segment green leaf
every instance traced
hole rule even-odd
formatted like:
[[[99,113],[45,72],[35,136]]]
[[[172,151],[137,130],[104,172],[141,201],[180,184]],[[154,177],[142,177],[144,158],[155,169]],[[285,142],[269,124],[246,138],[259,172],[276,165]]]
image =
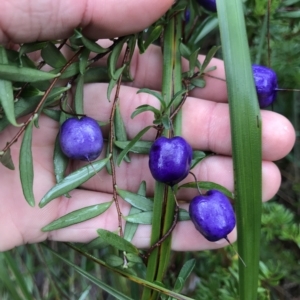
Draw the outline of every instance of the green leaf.
[[[122,67],[117,70],[114,74],[115,77],[110,80],[109,85],[107,91],[107,98],[110,102],[110,96],[113,89],[116,85],[120,76],[121,76],[124,69],[125,69],[126,65],[123,65]]]
[[[153,216],[153,211],[146,211],[144,212],[139,212],[135,214],[131,214],[123,217],[127,222],[130,222],[135,224],[139,224],[150,225],[152,224]]]
[[[185,283],[188,278],[192,272],[196,264],[195,259],[191,259],[187,261],[186,261],[182,267],[179,274],[177,279],[176,280],[173,291],[176,292],[180,292],[184,286]]]
[[[120,76],[117,72],[116,74],[116,68],[117,62],[120,56],[123,46],[127,40],[127,37],[123,37],[125,38],[120,38],[114,45],[113,49],[109,55],[108,60],[108,73],[110,78],[116,81],[119,77]]]
[[[243,259],[247,267],[243,265],[242,261],[239,261],[239,298],[245,300],[250,300],[257,299],[258,278],[259,270],[260,247],[261,239],[260,234],[262,203],[262,171],[261,118],[253,76],[242,2],[238,0],[227,1],[217,0],[217,6],[222,46],[222,50],[225,66],[230,114],[232,145],[232,152],[234,173],[235,191],[235,209],[237,217],[238,249],[238,253]]]
[[[161,25],[156,25],[158,26],[152,27],[147,31],[148,36],[144,43],[144,49],[147,49],[149,46],[151,44],[157,40],[160,36],[162,32],[163,28],[163,26]]]
[[[126,202],[139,209],[145,211],[153,210],[153,201],[146,197],[139,194],[134,193],[124,190],[116,188],[117,192],[121,198],[123,198]]]
[[[199,188],[207,190],[215,189],[220,191],[226,195],[228,197],[234,199],[234,194],[224,187],[216,183],[212,182],[197,181],[199,182],[195,183],[197,182],[192,182],[186,183],[178,187],[178,189],[185,188],[193,188],[197,189],[197,183],[199,187]]]
[[[153,127],[151,126],[147,126],[147,127],[143,129],[135,136],[133,140],[131,140],[129,144],[125,147],[119,155],[117,159],[117,164],[120,165],[125,156],[130,150],[149,129]]]
[[[76,188],[91,178],[105,166],[109,159],[109,156],[107,158],[93,162],[85,166],[70,174],[58,183],[46,193],[39,203],[39,207],[42,208],[52,200],[65,194]]]
[[[111,295],[116,299],[123,300],[133,300],[119,291],[113,288],[109,285],[108,285],[97,278],[93,276],[88,272],[79,267],[71,262],[67,259],[63,258],[61,255],[50,249],[47,249],[65,263],[71,267],[77,272],[97,286]]]
[[[191,84],[199,88],[204,88],[206,85],[206,81],[204,79],[198,78],[194,78],[191,80]]]
[[[41,97],[42,96],[34,96],[36,97],[31,97],[26,99],[22,98],[21,98],[15,103],[15,107],[14,107],[16,118],[26,115],[34,111],[34,110],[40,101]],[[46,99],[45,107],[51,105],[56,101],[62,97],[63,93],[70,89],[70,86],[66,87],[57,87],[52,89],[52,90]],[[5,116],[0,120],[0,132],[4,129],[10,124]]]
[[[109,244],[105,241],[101,238],[103,237],[98,236],[98,237],[94,239],[90,242],[87,244],[82,245],[80,248],[81,249],[84,251],[88,251],[96,249],[101,250],[99,249],[103,249],[109,246]]]
[[[68,62],[60,51],[52,42],[48,42],[46,46],[42,48],[41,52],[41,56],[46,63],[50,66],[54,68],[61,68]]]
[[[216,53],[220,48],[220,46],[213,46],[206,55],[201,67],[200,72],[201,73],[205,72],[205,71],[211,60],[215,55]]]
[[[123,259],[120,257],[116,255],[112,254],[108,254],[104,256],[103,260],[109,265],[113,267],[119,267],[123,265],[124,263]]]
[[[17,123],[15,118],[14,109],[14,100],[12,83],[10,81],[4,80],[0,80],[0,103],[4,111],[6,117],[10,123],[14,126],[23,126],[18,124]],[[2,46],[0,46],[0,63],[6,65],[8,64],[8,60],[5,48]]]
[[[75,110],[76,114],[78,114],[83,115],[84,113],[83,94],[84,82],[84,75],[80,74],[77,81],[75,93],[74,102]]]
[[[132,119],[139,114],[143,112],[150,111],[154,113],[155,119],[159,119],[161,115],[161,114],[160,110],[159,110],[154,107],[150,105],[145,104],[145,105],[138,106],[132,114],[131,117]]]
[[[122,238],[118,235],[112,232],[102,229],[98,229],[97,232],[102,239],[112,246],[119,250],[131,253],[138,254],[139,252],[139,250],[129,242]]]
[[[147,88],[142,88],[137,91],[137,94],[142,93],[146,93],[151,95],[158,99],[160,101],[162,109],[165,109],[166,108],[166,104],[163,97],[161,93],[157,92]]]
[[[24,43],[21,47],[19,51],[19,56],[21,57],[23,54],[28,53],[34,52],[42,49],[47,46],[48,42],[43,41],[41,42],[36,42],[28,43]]]
[[[44,232],[55,230],[67,227],[75,224],[80,223],[85,221],[96,217],[103,213],[111,206],[112,202],[108,202],[100,204],[84,207],[84,208],[73,211],[43,227],[41,230]]]
[[[191,168],[189,169],[192,169],[202,160],[206,157],[206,153],[202,151],[194,150],[193,153],[193,158],[191,164]]]
[[[85,83],[104,82],[109,82],[110,80],[109,75],[108,77],[108,72],[106,67],[89,67],[85,72],[84,81]]]
[[[47,72],[30,68],[22,67],[18,67],[10,65],[4,64],[0,64],[0,79],[11,81],[26,82],[35,82],[53,79],[54,78],[60,76],[60,74],[54,74]]]
[[[87,38],[82,35],[81,38],[83,45],[92,52],[100,54],[100,53],[104,53],[107,52],[107,49],[102,47],[94,41]]]
[[[6,167],[11,170],[14,170],[15,168],[14,164],[11,157],[10,147],[9,149],[0,155],[0,162]]]
[[[80,73],[79,64],[79,62],[77,61],[75,62],[74,62],[69,66],[67,68],[60,76],[60,79],[68,79],[75,76]],[[57,68],[52,70],[48,73],[52,74],[55,74],[59,72],[60,72],[61,68]]]
[[[68,164],[69,160],[64,154],[61,149],[59,142],[59,132],[56,138],[53,157],[54,173],[56,180],[57,183],[61,182],[65,176],[65,174]]]
[[[143,212],[140,212],[126,216],[122,217],[128,222],[129,222],[137,224],[152,225],[153,221],[153,211],[147,211]],[[190,218],[189,213],[185,210],[181,209],[180,208],[179,213],[178,221],[186,221],[190,220]]]
[[[52,109],[44,108],[42,112],[47,116],[52,119],[58,122],[60,118],[61,112],[61,111],[56,109]]]
[[[13,256],[11,252],[8,251],[3,253],[2,254],[10,272],[13,274],[14,280],[12,282],[11,277],[8,274],[7,279],[8,279],[13,283],[15,291],[16,289],[17,291],[16,286],[21,290],[23,295],[22,299],[32,300],[32,295],[29,288],[28,283],[25,278],[23,272],[20,271],[20,266],[18,265],[14,255]],[[1,269],[3,269],[1,261],[1,257],[0,260]],[[15,297],[17,298],[13,297],[12,299],[19,299],[19,296]],[[0,275],[0,279],[1,278],[1,273]]]
[[[129,152],[131,152],[141,154],[148,154],[153,143],[154,142],[146,141],[137,141],[134,146],[130,148]],[[119,148],[121,149],[125,149],[131,141],[115,141],[115,145]]]
[[[124,239],[131,241],[135,234],[138,227],[138,224],[134,224],[129,222],[126,222],[124,232]],[[142,181],[139,187],[137,194],[142,196],[146,196],[146,182],[144,181]],[[129,214],[129,215],[141,212],[141,210],[136,208],[132,206],[130,209]]]
[[[32,144],[32,140],[33,120],[29,122],[29,123],[26,127],[20,150],[19,163],[20,177],[24,196],[29,205],[33,207],[35,205],[35,201],[33,191],[33,181],[34,177],[33,162],[32,152],[31,150]]]
[[[116,106],[114,122],[115,128],[115,133],[117,141],[127,141],[127,135],[126,130],[121,113],[120,108],[119,101]]]
[[[90,50],[86,48],[82,51],[82,52],[79,58],[79,66],[80,74],[85,74],[87,70],[86,69],[88,65],[88,61],[90,53]],[[86,80],[85,81],[86,83]]]

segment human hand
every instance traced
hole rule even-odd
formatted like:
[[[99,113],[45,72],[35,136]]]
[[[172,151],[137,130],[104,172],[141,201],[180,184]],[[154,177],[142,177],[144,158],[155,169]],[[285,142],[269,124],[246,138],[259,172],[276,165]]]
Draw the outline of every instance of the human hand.
[[[74,3],[70,1],[44,1],[44,7],[29,7],[29,1],[24,0],[22,4],[18,1],[4,1],[4,11],[0,12],[0,41],[17,43],[33,41],[37,39],[51,39],[64,38],[70,35],[75,27],[82,26],[86,35],[94,38],[111,37],[138,31],[149,25],[169,8],[173,1],[142,1],[137,8],[134,0],[126,3],[126,10],[119,1],[115,6],[112,1],[105,7],[98,5],[99,1],[82,1]],[[49,239],[60,241],[88,242],[97,236],[96,229],[103,228],[113,231],[118,228],[118,219],[114,204],[103,214],[96,218],[70,227],[47,233],[41,232],[41,228],[56,219],[74,210],[91,205],[111,201],[112,197],[112,187],[111,178],[104,170],[83,185],[83,189],[77,189],[71,192],[72,199],[62,197],[53,201],[42,209],[29,207],[23,196],[18,172],[8,170],[0,166],[1,177],[0,188],[0,252],[25,243],[34,243]],[[183,107],[183,136],[194,149],[213,151],[217,154],[202,161],[193,171],[200,181],[214,181],[233,191],[233,177],[229,117],[225,82],[212,78],[206,78],[207,84],[205,88],[193,90]],[[120,94],[122,114],[130,139],[145,126],[152,124],[153,114],[144,113],[131,120],[130,115],[137,106],[147,103],[158,107],[158,100],[146,94],[135,94],[139,88],[145,87],[157,90],[161,88],[161,67],[162,57],[159,49],[153,46],[143,55],[135,54],[131,68],[135,82],[122,86]],[[294,144],[295,134],[290,122],[282,116],[269,111],[262,111],[263,129],[263,201],[273,197],[280,185],[280,173],[273,161],[281,158],[289,152]],[[42,115],[39,124],[41,129],[35,129],[33,134],[34,180],[34,191],[36,199],[40,199],[55,183],[52,161],[54,140],[59,129],[57,123]],[[149,196],[153,195],[154,182],[148,170],[148,160],[146,156],[133,155],[131,164],[122,163],[117,170],[117,183],[120,188],[136,192],[141,181],[146,180]],[[212,243],[203,238],[190,222],[179,222],[173,233],[172,246],[174,250],[196,250],[217,248],[226,245],[226,241]],[[107,83],[86,84],[84,94],[86,114],[100,121],[108,121],[111,105],[106,99]],[[132,242],[138,247],[149,247],[151,226],[140,226]],[[10,127],[0,134],[1,148],[12,138],[18,129]],[[218,68],[210,74],[225,79],[223,62],[215,59],[210,63]],[[20,140],[11,147],[11,154],[17,170],[20,145]],[[195,192],[188,190],[183,190],[178,193],[178,200],[191,200]],[[120,200],[122,214],[127,215],[130,208],[128,204]],[[143,137],[148,140],[154,140],[155,130],[149,132]],[[73,170],[81,166],[82,162],[75,162],[71,165]],[[228,236],[232,241],[235,237],[235,231]],[[107,137],[108,128],[104,128],[104,133]],[[189,176],[185,182],[194,180]],[[22,7],[22,13],[15,7]],[[145,18],[143,11],[147,12]]]

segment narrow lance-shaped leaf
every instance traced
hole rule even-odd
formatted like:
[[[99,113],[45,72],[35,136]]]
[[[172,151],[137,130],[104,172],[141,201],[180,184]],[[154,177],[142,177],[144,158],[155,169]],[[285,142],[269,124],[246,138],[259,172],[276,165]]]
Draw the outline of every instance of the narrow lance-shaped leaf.
[[[11,170],[14,170],[15,168],[14,164],[12,160],[10,152],[10,147],[6,152],[1,154],[0,157],[0,162],[6,167]]]
[[[84,75],[80,74],[78,77],[78,79],[76,87],[75,95],[75,99],[74,103],[76,115],[77,114],[83,115],[84,113],[83,95],[84,79]]]
[[[220,48],[219,46],[213,46],[209,51],[206,56],[201,66],[200,73],[204,72],[209,64],[211,60],[214,56],[216,53]]]
[[[164,100],[162,94],[153,90],[147,88],[143,88],[138,90],[137,94],[141,93],[145,93],[149,94],[153,96],[159,100],[163,109],[167,108],[166,107],[165,101]]]
[[[113,49],[108,58],[108,73],[111,79],[116,80],[118,80],[119,75],[117,74],[116,73],[116,68],[117,62],[120,56],[123,46],[127,40],[127,37],[123,37],[125,38],[120,38],[115,44]]]
[[[151,127],[152,129],[152,126],[147,126],[147,127],[140,131],[134,138],[119,155],[117,160],[117,164],[120,165],[122,161],[125,156],[135,144]]]
[[[89,56],[90,54],[90,50],[86,48],[82,51],[82,52],[79,58],[79,66],[80,74],[85,74],[88,63]],[[86,83],[86,80],[85,81]]]
[[[148,154],[150,150],[151,146],[153,143],[154,142],[146,141],[139,141],[135,143],[135,145],[131,148],[130,148],[129,152],[131,152],[141,154]],[[124,142],[119,141],[115,141],[115,145],[119,148],[121,149],[125,149],[131,141],[122,141]]]
[[[137,213],[122,217],[128,222],[129,222],[137,224],[152,225],[153,221],[153,211],[145,211],[143,212],[137,212]],[[190,218],[189,213],[185,210],[181,209],[179,210],[178,221],[186,221],[190,220]]]
[[[132,112],[131,118],[133,118],[139,114],[143,112],[150,111],[154,113],[155,119],[156,119],[160,118],[161,114],[160,110],[159,110],[156,108],[150,105],[145,104],[145,105],[138,106],[133,113]]]
[[[27,126],[23,138],[20,150],[19,161],[20,177],[24,196],[29,205],[33,207],[35,204],[33,189],[34,172],[33,167],[33,160],[31,146],[32,148],[32,139],[33,123],[33,119]]]
[[[118,249],[119,250],[137,254],[139,253],[139,250],[129,242],[124,239],[118,235],[112,232],[102,229],[98,229],[97,232],[98,233],[100,237],[102,237],[104,241],[105,241],[112,246]]]
[[[6,117],[11,124],[15,126],[22,126],[18,124],[15,118],[14,109],[14,100],[12,83],[10,81],[4,80],[0,80],[0,102],[3,109]],[[5,48],[2,46],[0,46],[0,63],[3,64],[8,64],[8,60]]]
[[[234,194],[224,187],[216,183],[212,182],[209,182],[200,181],[196,182],[192,182],[186,183],[178,187],[178,189],[185,188],[197,188],[197,186],[202,189],[209,190],[214,189],[218,190],[222,192],[228,197],[234,199]]]
[[[177,279],[176,280],[173,291],[176,292],[180,292],[183,288],[186,281],[190,275],[194,268],[196,263],[195,260],[196,259],[191,259],[185,262],[185,263],[181,269]]]
[[[153,210],[153,201],[152,201],[144,196],[134,193],[124,190],[116,188],[117,192],[121,198],[123,198],[126,202],[139,209],[145,211]]]
[[[138,224],[134,224],[129,222],[126,222],[124,232],[124,239],[131,241],[135,234],[138,227]],[[137,194],[145,197],[146,195],[146,182],[144,181],[142,181],[139,187]],[[133,206],[130,208],[129,215],[141,212],[141,210]]]
[[[111,93],[113,89],[116,85],[120,76],[121,76],[124,69],[125,69],[126,65],[123,65],[123,66],[115,71],[114,76],[109,82],[109,85],[107,91],[107,98],[110,102],[110,99]]]
[[[50,66],[54,68],[60,68],[64,66],[67,62],[66,58],[65,58],[61,52],[52,42],[48,42],[47,46],[42,48],[41,53],[41,55],[45,62]]]
[[[103,213],[110,207],[112,202],[107,202],[105,203],[99,204],[82,208],[74,211],[52,222],[46,226],[42,228],[43,232],[55,230],[62,228],[64,228],[75,224],[80,223],[98,216]]]
[[[9,80],[7,81],[28,82],[36,82],[40,81],[49,80],[59,76],[60,74],[58,73],[54,74],[47,72],[35,69],[23,67],[17,67],[12,65],[0,64],[0,79]]]
[[[91,178],[105,166],[109,159],[109,156],[107,158],[93,162],[85,166],[70,174],[58,183],[46,193],[39,204],[40,207],[42,208],[52,200],[67,193],[76,188]]]

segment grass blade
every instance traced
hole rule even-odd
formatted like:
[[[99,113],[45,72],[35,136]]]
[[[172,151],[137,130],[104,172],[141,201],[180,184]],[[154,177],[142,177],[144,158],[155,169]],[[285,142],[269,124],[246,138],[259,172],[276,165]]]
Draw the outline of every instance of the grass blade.
[[[252,72],[242,4],[240,0],[225,1],[221,0],[217,0],[217,7],[220,26],[221,37],[223,56],[225,63],[230,112],[235,185],[235,189],[238,238],[238,252],[247,265],[246,269],[239,260],[239,289],[240,299],[247,300],[252,300],[257,299],[259,261],[262,188],[261,151],[261,120]]]

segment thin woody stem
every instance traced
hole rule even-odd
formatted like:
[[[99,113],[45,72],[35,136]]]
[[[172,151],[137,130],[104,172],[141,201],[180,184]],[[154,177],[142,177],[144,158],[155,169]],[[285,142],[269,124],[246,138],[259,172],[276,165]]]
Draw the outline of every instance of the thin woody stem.
[[[117,184],[115,167],[113,149],[115,138],[114,118],[117,104],[119,100],[120,89],[122,80],[122,74],[121,74],[118,80],[115,94],[113,103],[109,120],[110,124],[109,150],[111,155],[110,160],[111,171],[112,175],[113,193],[113,199],[115,203],[118,215],[118,221],[119,225],[120,235],[122,238],[124,235],[122,225],[122,214],[118,200],[116,188]],[[126,65],[130,51],[129,47],[127,46],[124,56],[122,65]]]
[[[54,78],[54,79],[44,94],[41,100],[33,112],[21,128],[11,141],[6,145],[2,151],[4,152],[8,150],[18,139],[25,130],[27,126],[38,112],[43,105],[46,100],[47,97],[56,83],[60,77],[59,75],[58,77]],[[60,74],[63,74],[65,71],[73,62],[79,55],[81,53],[82,49],[79,50],[79,51],[75,53],[73,57],[69,60],[65,66],[61,69]]]

